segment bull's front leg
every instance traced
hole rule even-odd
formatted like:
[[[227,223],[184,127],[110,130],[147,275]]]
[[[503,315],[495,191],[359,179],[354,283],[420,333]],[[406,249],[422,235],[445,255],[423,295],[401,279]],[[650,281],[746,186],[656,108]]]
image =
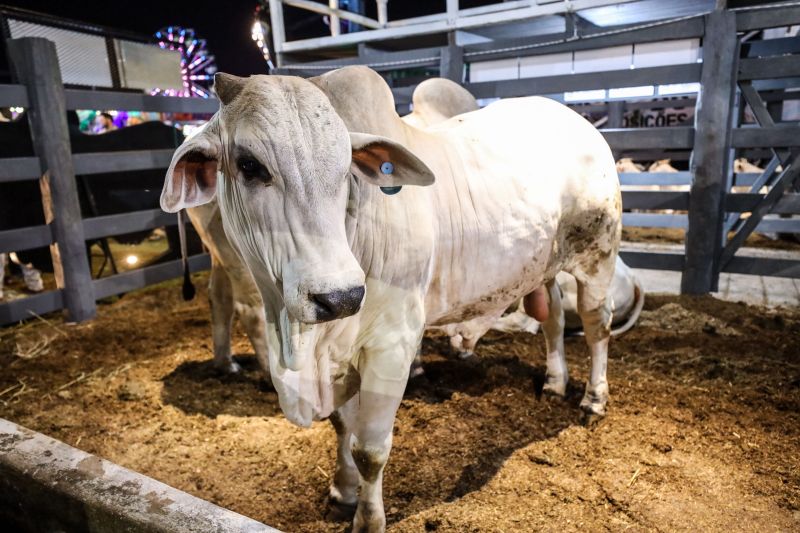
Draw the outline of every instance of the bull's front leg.
[[[329,503],[331,507],[332,518],[336,519],[351,518],[355,511],[358,501],[359,473],[351,453],[352,428],[355,426],[359,400],[357,393],[341,407],[332,413],[330,420],[336,432],[337,438],[337,457],[335,471],[329,494]]]
[[[353,525],[353,532],[384,532],[386,522],[383,502],[382,485],[384,468],[388,460],[391,448],[394,420],[406,386],[411,363],[414,357],[421,331],[408,339],[401,340],[395,346],[366,349],[362,354],[363,359],[359,365],[361,384],[350,445],[351,454],[359,475],[359,490],[357,507]]]

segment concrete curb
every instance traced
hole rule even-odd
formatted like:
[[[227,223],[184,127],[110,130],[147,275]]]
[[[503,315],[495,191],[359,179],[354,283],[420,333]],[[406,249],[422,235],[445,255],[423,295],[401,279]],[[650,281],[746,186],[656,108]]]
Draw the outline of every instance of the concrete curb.
[[[278,530],[183,492],[157,481],[0,418],[0,525],[15,531],[44,531],[105,533],[130,532],[198,532],[239,533],[274,532]]]

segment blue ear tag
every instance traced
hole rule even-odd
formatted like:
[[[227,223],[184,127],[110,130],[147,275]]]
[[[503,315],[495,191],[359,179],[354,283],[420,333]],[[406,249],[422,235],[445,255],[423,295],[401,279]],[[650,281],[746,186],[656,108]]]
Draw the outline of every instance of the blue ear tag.
[[[392,175],[394,168],[392,163],[387,161],[382,163],[380,169],[383,174],[388,175]],[[399,193],[403,186],[395,186],[393,187],[380,187],[380,190],[384,193],[388,195],[393,195]]]

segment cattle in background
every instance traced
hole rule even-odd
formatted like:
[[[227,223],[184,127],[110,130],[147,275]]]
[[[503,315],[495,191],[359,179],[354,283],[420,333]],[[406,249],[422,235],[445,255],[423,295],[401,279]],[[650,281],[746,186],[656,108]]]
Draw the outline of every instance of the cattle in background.
[[[286,417],[301,427],[328,416],[335,418],[340,451],[330,497],[336,502],[357,505],[354,530],[383,531],[382,474],[390,451],[394,417],[404,391],[411,363],[425,326],[437,327],[482,316],[500,316],[510,303],[545,283],[549,292],[552,318],[561,299],[554,276],[565,269],[579,279],[579,311],[592,355],[592,371],[581,406],[588,415],[603,415],[607,401],[606,362],[611,319],[607,295],[620,238],[621,201],[613,158],[604,137],[583,118],[557,102],[539,97],[504,100],[426,130],[411,128],[396,115],[391,91],[379,75],[363,67],[337,70],[311,80],[280,76],[255,76],[245,79],[217,73],[215,84],[222,108],[208,126],[176,151],[162,192],[162,207],[170,212],[203,204],[217,196],[226,233],[247,264],[266,304],[270,373]],[[544,327],[548,352],[547,393],[564,395],[567,377],[560,323],[549,318]],[[361,117],[359,130],[346,117]],[[383,130],[382,137],[369,132],[370,128]]]
[[[641,173],[645,168],[643,165],[635,163],[631,158],[622,158],[616,162],[616,169],[618,173]]]

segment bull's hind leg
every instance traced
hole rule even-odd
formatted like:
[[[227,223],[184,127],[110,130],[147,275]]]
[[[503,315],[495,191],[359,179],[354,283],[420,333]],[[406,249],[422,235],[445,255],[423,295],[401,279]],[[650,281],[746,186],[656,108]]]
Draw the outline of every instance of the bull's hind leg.
[[[209,284],[209,301],[211,309],[212,330],[214,358],[214,365],[220,370],[231,373],[240,372],[240,367],[233,359],[231,353],[231,333],[234,310],[234,301],[231,282],[224,268],[216,261],[212,261],[212,266]]]
[[[548,295],[548,317],[542,325],[542,329],[545,337],[547,356],[547,370],[546,379],[543,389],[543,394],[547,396],[564,398],[568,381],[568,371],[565,357],[564,340],[563,336],[565,323],[560,290],[555,280],[551,280],[546,286]]]
[[[598,264],[598,273],[588,277],[582,272],[574,273],[578,283],[578,312],[580,316],[591,357],[591,371],[584,395],[580,405],[585,414],[592,416],[604,416],[608,397],[608,386],[606,374],[608,353],[612,316],[611,303],[607,295],[608,289],[613,272],[613,261]]]

